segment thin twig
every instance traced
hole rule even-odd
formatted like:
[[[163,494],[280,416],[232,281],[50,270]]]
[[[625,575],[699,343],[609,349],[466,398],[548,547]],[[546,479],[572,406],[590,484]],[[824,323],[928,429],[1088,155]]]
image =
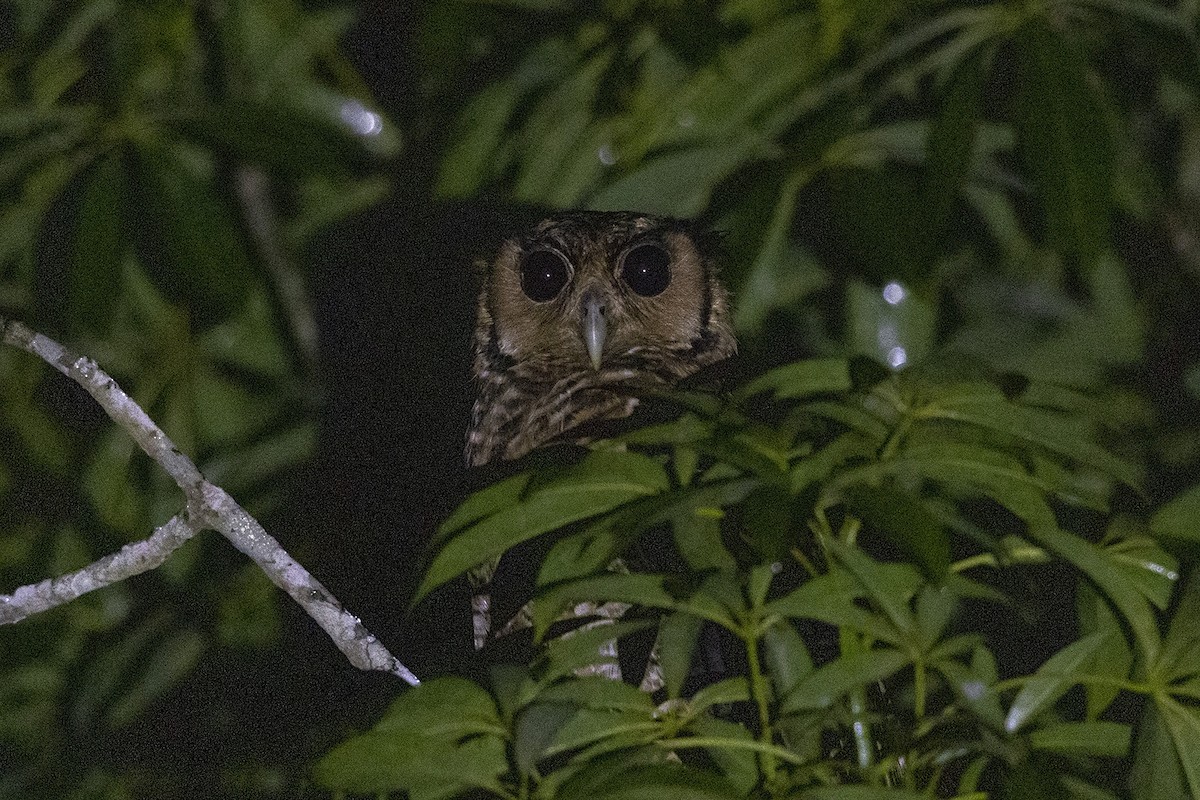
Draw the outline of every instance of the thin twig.
[[[154,532],[150,538],[130,545],[78,571],[17,589],[11,595],[0,595],[0,624],[11,623],[162,564],[176,549],[202,529],[216,529],[238,549],[254,560],[272,581],[301,605],[356,668],[388,672],[415,686],[420,681],[319,582],[281,547],[273,537],[224,490],[206,480],[192,461],[182,453],[140,407],[93,361],[71,352],[58,343],[17,322],[0,319],[2,341],[38,356],[88,390],[112,420],[128,432],[144,451],[170,475],[186,496],[187,516],[177,516]]]

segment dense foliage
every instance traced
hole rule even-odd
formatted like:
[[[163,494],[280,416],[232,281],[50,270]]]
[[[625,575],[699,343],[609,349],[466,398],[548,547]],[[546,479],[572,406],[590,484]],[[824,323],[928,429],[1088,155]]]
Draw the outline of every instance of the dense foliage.
[[[530,797],[1200,797],[1196,553],[1200,530],[1200,302],[1200,11],[1195,4],[1100,0],[1025,3],[555,2],[424,2],[391,28],[373,15],[278,0],[179,3],[15,1],[0,12],[12,31],[0,68],[0,313],[46,329],[102,361],[207,473],[270,521],[294,502],[297,474],[312,453],[316,415],[344,389],[320,367],[314,323],[375,339],[334,301],[320,317],[308,292],[324,264],[303,264],[316,233],[382,199],[392,176],[396,217],[324,235],[381,241],[389,266],[364,258],[347,268],[437,288],[426,259],[384,244],[465,206],[630,208],[703,218],[725,231],[745,379],[718,396],[684,392],[656,399],[664,420],[549,466],[536,459],[470,497],[442,524],[417,596],[438,601],[456,576],[485,557],[541,540],[531,631],[544,643],[522,662],[472,664],[361,714],[331,703],[323,684],[270,673],[297,634],[265,580],[215,542],[192,543],[160,571],[0,633],[0,796],[320,795],[306,780],[313,762],[322,787],[353,792]],[[0,591],[80,565],[141,536],[178,509],[179,499],[127,442],[23,354],[0,350]],[[280,756],[255,728],[237,728],[230,750],[206,749],[231,737],[218,723],[194,725],[163,754],[181,697],[198,719],[229,719],[227,668],[240,684],[269,686],[292,705],[320,709]],[[628,653],[657,646],[665,684],[657,693],[574,674],[614,634]],[[428,351],[386,353],[404,378],[367,396],[438,393],[442,376],[402,365],[447,360],[446,315],[431,314],[414,338]],[[561,639],[558,612],[579,600],[624,601],[633,609],[616,624]],[[461,442],[434,440],[393,453],[397,483],[429,466],[428,450],[457,452]],[[395,586],[357,589],[398,616]],[[470,306],[466,297],[416,295],[412,306]],[[337,525],[343,554],[371,536]],[[152,731],[158,757],[140,760],[141,730]],[[330,537],[313,537],[296,554],[315,558]],[[379,58],[403,60],[388,84]],[[366,52],[387,33],[387,56]]]

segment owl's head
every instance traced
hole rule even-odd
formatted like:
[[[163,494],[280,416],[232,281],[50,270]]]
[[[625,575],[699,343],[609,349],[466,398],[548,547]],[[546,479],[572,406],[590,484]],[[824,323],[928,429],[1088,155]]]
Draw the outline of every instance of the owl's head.
[[[586,422],[628,416],[636,405],[638,393],[648,385],[669,385],[733,354],[737,348],[729,318],[728,297],[716,274],[716,236],[682,220],[624,212],[570,212],[548,218],[523,235],[505,241],[484,275],[475,338],[475,376],[480,388],[467,441],[467,462],[480,465],[497,456],[515,458]]]
[[[728,296],[716,276],[716,237],[686,221],[624,212],[571,212],[550,217],[522,236],[505,241],[491,266],[481,298],[480,323],[490,325],[491,344],[503,360],[530,365],[544,365],[556,377],[571,371],[622,369],[663,371],[676,378],[731,355],[736,346],[729,320]]]

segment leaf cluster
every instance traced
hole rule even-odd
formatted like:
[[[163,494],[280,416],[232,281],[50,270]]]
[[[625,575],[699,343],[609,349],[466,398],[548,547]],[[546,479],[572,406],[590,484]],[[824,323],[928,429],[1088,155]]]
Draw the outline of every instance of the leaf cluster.
[[[375,729],[336,748],[317,768],[322,784],[356,792],[408,791],[413,797],[454,797],[478,790],[496,797],[775,797],[1010,796],[1024,772],[1054,769],[1046,796],[1105,796],[1121,787],[1095,777],[1104,765],[1133,756],[1135,769],[1196,792],[1194,678],[1200,671],[1182,607],[1164,633],[1159,615],[1168,609],[1178,581],[1178,564],[1146,525],[1109,513],[1117,487],[1139,484],[1138,472],[1103,449],[1075,394],[1031,383],[1014,395],[989,382],[910,371],[898,376],[863,362],[822,360],[793,363],[759,377],[727,397],[671,394],[684,411],[677,419],[600,443],[571,467],[523,472],[471,496],[442,527],[444,539],[425,577],[424,592],[534,536],[555,537],[540,566],[529,615],[540,650],[527,666],[494,668],[488,688],[457,678],[438,678],[401,697]],[[1080,632],[1031,674],[1023,674],[1020,642],[989,640],[986,618],[1020,608],[1002,577],[1048,561],[1064,565],[1063,607],[1046,610],[1044,622]],[[599,660],[617,661],[606,640],[634,649],[649,629],[661,678],[656,687],[579,675]],[[619,621],[550,636],[565,611],[584,602],[618,602],[630,608]],[[705,630],[719,630],[738,652],[717,675],[704,671]],[[1156,519],[1155,527],[1194,539],[1195,526],[1174,505]],[[645,542],[658,532],[657,562],[675,569],[645,568]],[[1114,702],[1135,697],[1141,722]],[[1134,724],[1140,726],[1139,750],[1131,753]]]

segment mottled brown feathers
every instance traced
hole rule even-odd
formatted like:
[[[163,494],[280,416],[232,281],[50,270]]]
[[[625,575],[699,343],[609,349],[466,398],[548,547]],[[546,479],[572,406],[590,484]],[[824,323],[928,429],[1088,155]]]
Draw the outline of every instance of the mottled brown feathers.
[[[475,335],[474,375],[479,389],[465,448],[468,464],[479,465],[498,458],[515,459],[587,421],[623,417],[632,412],[640,387],[671,384],[733,354],[736,345],[729,318],[728,297],[716,274],[714,236],[686,221],[626,212],[568,212],[548,218],[523,235],[505,241],[483,276]]]

